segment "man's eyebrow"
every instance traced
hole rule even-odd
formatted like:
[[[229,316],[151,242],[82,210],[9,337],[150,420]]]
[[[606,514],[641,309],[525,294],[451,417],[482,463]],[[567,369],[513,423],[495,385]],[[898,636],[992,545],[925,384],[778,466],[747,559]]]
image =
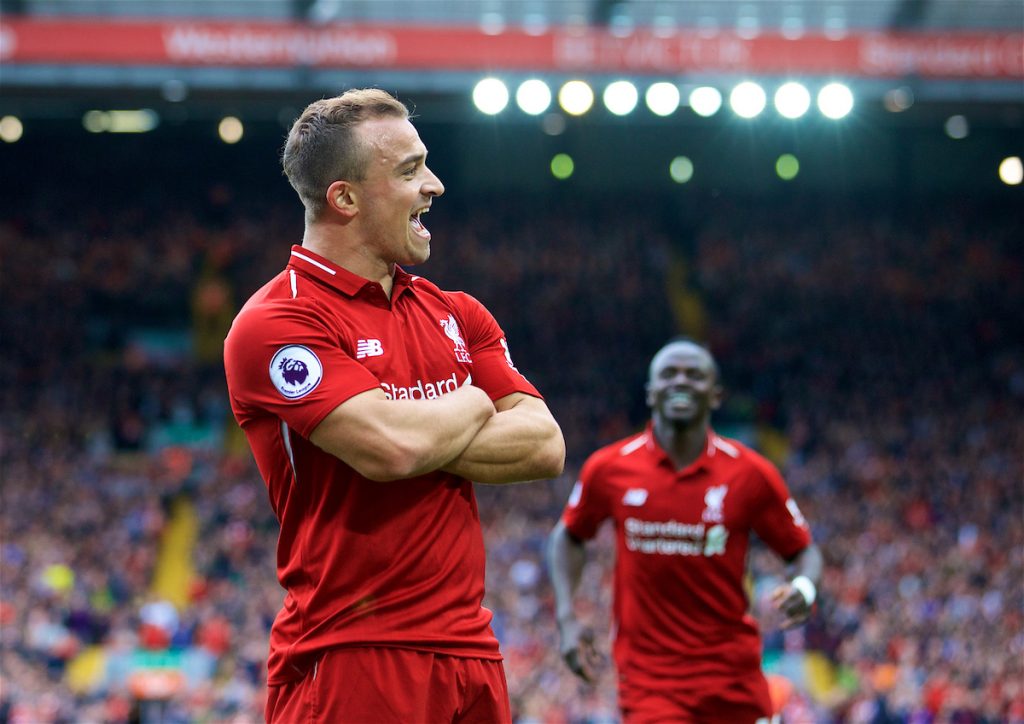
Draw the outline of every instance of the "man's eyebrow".
[[[404,166],[408,164],[425,160],[426,156],[426,152],[416,152],[409,155],[400,161],[398,165],[400,167]]]

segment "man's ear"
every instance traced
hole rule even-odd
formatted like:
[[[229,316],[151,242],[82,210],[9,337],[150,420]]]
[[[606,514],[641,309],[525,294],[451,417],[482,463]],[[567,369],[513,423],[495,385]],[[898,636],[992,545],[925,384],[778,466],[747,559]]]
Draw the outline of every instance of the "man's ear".
[[[710,410],[718,410],[723,400],[724,394],[724,389],[721,385],[716,383],[712,389],[709,402],[710,402]]]
[[[358,197],[354,185],[347,181],[339,180],[333,182],[326,191],[327,208],[347,219],[353,218],[358,212]]]

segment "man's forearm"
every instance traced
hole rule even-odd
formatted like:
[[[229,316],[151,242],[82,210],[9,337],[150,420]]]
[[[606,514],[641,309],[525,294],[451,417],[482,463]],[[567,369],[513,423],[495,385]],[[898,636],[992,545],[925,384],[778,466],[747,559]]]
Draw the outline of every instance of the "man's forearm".
[[[820,584],[823,566],[823,558],[820,550],[816,545],[812,543],[793,560],[791,564],[791,569],[794,577],[802,576],[810,580],[817,588]]]
[[[434,400],[387,400],[380,390],[373,390],[351,398],[329,414],[313,432],[310,439],[313,443],[344,461],[365,477],[381,481],[407,478],[438,469],[465,449],[487,420],[495,414],[493,405],[481,389],[465,386]]]
[[[573,594],[580,581],[586,558],[585,547],[571,537],[562,521],[559,520],[549,537],[547,549],[548,567],[555,600],[555,611],[556,619],[559,624],[574,617]]]
[[[565,449],[561,431],[543,403],[535,398],[528,398],[507,409],[500,410],[486,422],[461,454],[444,466],[444,470],[481,483],[500,484],[550,478],[560,475],[564,465]]]

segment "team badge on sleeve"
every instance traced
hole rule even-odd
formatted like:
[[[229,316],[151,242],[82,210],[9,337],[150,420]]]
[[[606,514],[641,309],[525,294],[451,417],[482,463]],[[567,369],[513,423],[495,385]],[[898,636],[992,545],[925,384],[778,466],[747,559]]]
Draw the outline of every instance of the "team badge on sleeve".
[[[289,399],[297,399],[306,395],[316,388],[323,376],[323,368],[317,356],[307,347],[300,345],[289,345],[278,350],[270,363],[269,372],[272,383],[281,395]]]

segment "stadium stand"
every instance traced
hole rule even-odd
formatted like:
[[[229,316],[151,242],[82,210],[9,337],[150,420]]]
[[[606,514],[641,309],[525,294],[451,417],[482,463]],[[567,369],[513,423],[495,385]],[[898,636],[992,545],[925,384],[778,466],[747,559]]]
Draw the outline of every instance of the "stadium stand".
[[[612,685],[580,685],[559,661],[541,548],[586,453],[642,424],[645,363],[667,336],[684,331],[706,337],[722,363],[729,395],[716,427],[764,449],[779,462],[825,551],[827,569],[818,609],[808,625],[785,634],[774,627],[763,597],[781,572],[759,551],[752,558],[751,601],[766,630],[766,667],[777,680],[786,722],[1024,722],[1024,431],[1024,272],[1015,204],[996,198],[882,198],[868,194],[857,198],[700,199],[686,204],[665,198],[445,198],[431,215],[435,254],[422,271],[443,286],[458,286],[483,299],[503,323],[519,364],[545,393],[566,434],[570,460],[562,479],[503,488],[477,486],[488,552],[488,599],[505,660],[518,722],[605,722],[617,719]],[[258,474],[227,410],[218,346],[239,302],[282,263],[300,224],[292,199],[261,190],[252,198],[200,182],[186,194],[131,198],[98,191],[67,201],[54,192],[17,205],[6,199],[0,229],[2,327],[7,362],[0,420],[0,722],[258,721],[262,716],[267,633],[283,595],[273,576],[276,527]],[[581,583],[584,619],[608,621],[610,539]]]

